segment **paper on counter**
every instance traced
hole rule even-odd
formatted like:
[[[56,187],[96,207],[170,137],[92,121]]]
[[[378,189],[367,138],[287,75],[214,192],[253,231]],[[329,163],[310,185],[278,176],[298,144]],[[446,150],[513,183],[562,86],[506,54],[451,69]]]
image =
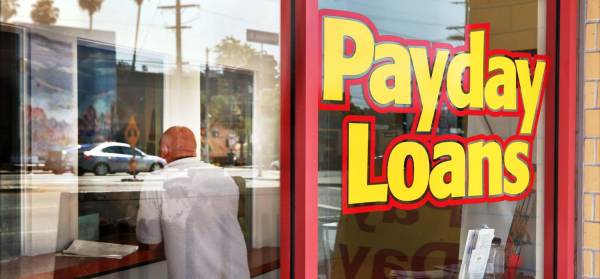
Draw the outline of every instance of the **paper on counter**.
[[[126,256],[135,252],[138,250],[138,246],[132,245],[128,245],[109,243],[92,241],[82,240],[75,240],[67,249],[63,250],[63,253],[68,255],[88,257],[100,257],[116,259],[121,259]]]

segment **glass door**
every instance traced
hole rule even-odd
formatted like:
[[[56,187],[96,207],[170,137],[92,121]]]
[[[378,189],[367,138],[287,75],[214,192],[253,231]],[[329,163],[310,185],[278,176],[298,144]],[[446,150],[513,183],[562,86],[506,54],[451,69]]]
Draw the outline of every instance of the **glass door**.
[[[318,278],[468,278],[472,276],[497,276],[485,278],[544,278],[544,252],[544,229],[544,206],[544,146],[545,142],[544,81],[550,73],[545,54],[545,1],[379,1],[375,2],[320,0],[318,4],[320,25],[321,88],[318,127],[318,242]]]

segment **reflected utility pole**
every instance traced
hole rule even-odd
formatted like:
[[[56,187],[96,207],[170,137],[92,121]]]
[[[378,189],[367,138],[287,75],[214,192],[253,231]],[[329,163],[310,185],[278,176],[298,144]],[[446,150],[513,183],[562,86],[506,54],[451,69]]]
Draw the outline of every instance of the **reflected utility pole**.
[[[176,34],[176,64],[178,73],[182,73],[182,29],[188,29],[192,27],[188,26],[183,26],[181,20],[182,17],[181,14],[182,9],[188,8],[199,7],[199,4],[181,4],[181,0],[176,0],[175,5],[161,6],[157,7],[160,9],[165,9],[174,10],[175,14],[175,26],[170,26],[166,29],[174,29]]]
[[[209,145],[211,133],[210,128],[210,115],[208,110],[209,106],[210,98],[210,72],[209,61],[210,49],[206,47],[205,52],[206,57],[205,68],[205,90],[204,94],[206,94],[205,101],[203,109],[205,110],[205,140],[206,140],[205,145],[205,162],[210,164],[210,143]]]

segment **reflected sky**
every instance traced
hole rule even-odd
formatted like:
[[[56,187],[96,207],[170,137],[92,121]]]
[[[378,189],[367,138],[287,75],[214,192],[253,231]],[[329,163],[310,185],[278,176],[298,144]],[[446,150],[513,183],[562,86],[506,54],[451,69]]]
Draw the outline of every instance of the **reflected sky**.
[[[454,1],[448,0],[425,0],[421,1],[399,0],[380,0],[374,1],[352,0],[319,0],[319,9],[334,9],[355,12],[368,17],[376,26],[380,34],[391,35],[409,39],[418,39],[436,42],[443,42],[455,45],[462,45],[464,41],[450,40],[450,36],[463,35],[463,28],[453,29],[448,27],[464,27],[466,13],[465,8],[465,3],[459,0]],[[351,87],[352,104],[364,109],[369,108],[362,96],[362,90],[360,86]]]
[[[205,49],[213,47],[227,36],[233,36],[245,42],[246,29],[255,29],[279,33],[280,21],[279,0],[254,0],[250,1],[230,0],[206,0],[200,1],[188,0],[181,4],[200,4],[199,8],[183,9],[183,24],[192,27],[183,32],[183,58],[188,67],[202,68],[206,60]],[[380,0],[376,1],[350,0],[320,0],[319,8],[341,9],[360,13],[372,19],[381,33],[415,39],[422,39],[439,42],[448,42],[456,45],[463,42],[450,40],[451,36],[462,35],[462,29],[454,30],[447,27],[463,26],[465,21],[465,5],[462,1],[444,0],[411,1],[407,0]],[[172,10],[160,10],[158,6],[173,5],[176,0],[145,0],[142,8],[141,23],[139,37],[139,53],[159,53],[164,55],[166,65],[173,65],[175,54],[175,33],[165,27],[174,25],[175,17]],[[94,30],[110,31],[115,33],[117,48],[133,48],[135,32],[135,23],[137,12],[137,6],[133,0],[105,0],[100,11],[94,14]],[[75,0],[55,0],[55,6],[60,9],[60,15],[55,25],[87,29],[89,24],[88,12],[81,9]],[[30,12],[34,0],[19,1],[20,6],[17,15],[10,20],[13,22],[31,23]],[[275,57],[279,62],[279,46],[263,45],[264,50]],[[256,50],[262,47],[256,43],[250,43]],[[212,55],[208,60],[213,62],[216,55]],[[119,57],[119,60],[131,60],[126,57]]]
[[[319,8],[324,9],[337,9],[356,12],[366,16],[372,20],[377,27],[380,34],[393,35],[411,39],[420,39],[438,42],[446,42],[458,45],[462,44],[462,41],[454,41],[447,39],[453,35],[462,35],[462,29],[456,30],[447,29],[449,27],[464,26],[465,18],[465,5],[463,1],[457,0],[422,0],[418,1],[402,0],[381,0],[373,1],[351,0],[319,0]]]
[[[205,0],[201,1],[187,0],[181,4],[200,4],[200,8],[189,8],[183,10],[182,23],[193,28],[183,31],[183,60],[190,67],[203,67],[206,60],[205,49],[214,47],[220,41],[227,36],[233,36],[243,41],[246,39],[246,29],[255,29],[279,33],[280,17],[280,8],[278,0],[254,0],[250,1],[230,0]],[[176,0],[145,0],[142,9],[139,39],[139,50],[164,54],[167,64],[174,64],[175,50],[175,32],[164,27],[175,25],[175,17],[172,10],[160,10],[158,6],[173,5]],[[105,0],[100,11],[94,14],[93,21],[93,29],[98,30],[115,32],[116,38],[116,46],[124,48],[133,48],[134,43],[137,6],[133,0]],[[55,25],[87,29],[89,25],[89,19],[87,11],[81,9],[76,0],[55,0],[55,7],[60,8],[60,15]],[[19,1],[20,7],[16,16],[10,20],[14,23],[31,23],[30,13],[33,0]],[[264,45],[264,51],[275,56],[279,60],[279,46]],[[256,43],[249,43],[256,49],[260,49],[260,45]],[[212,55],[209,60],[213,62],[216,55]]]

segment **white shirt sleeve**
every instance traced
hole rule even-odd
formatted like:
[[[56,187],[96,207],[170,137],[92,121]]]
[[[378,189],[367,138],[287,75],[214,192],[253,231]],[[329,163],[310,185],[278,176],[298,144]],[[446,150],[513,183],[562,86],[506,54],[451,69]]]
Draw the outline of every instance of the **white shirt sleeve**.
[[[157,244],[162,242],[161,221],[161,204],[160,193],[156,192],[141,192],[140,195],[139,207],[137,217],[137,223],[136,232],[138,241],[145,244]]]

